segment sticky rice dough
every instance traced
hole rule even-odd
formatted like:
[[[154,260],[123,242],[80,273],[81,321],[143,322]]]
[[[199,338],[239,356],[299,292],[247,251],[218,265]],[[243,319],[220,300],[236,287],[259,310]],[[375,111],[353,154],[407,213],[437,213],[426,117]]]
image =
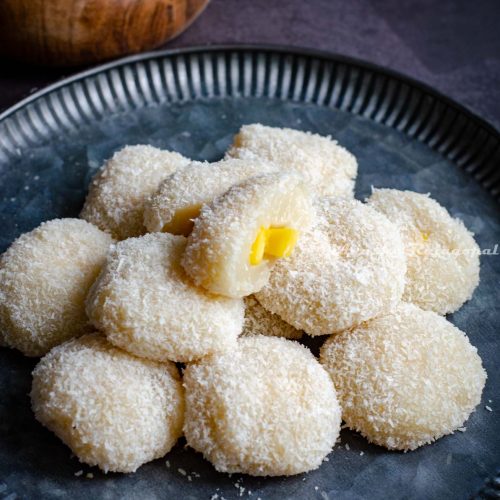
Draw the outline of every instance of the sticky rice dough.
[[[287,128],[270,127],[259,124],[251,124],[242,126],[226,156],[236,158],[261,158],[271,161],[283,169],[296,171],[304,177],[307,184],[318,194],[322,196],[328,196],[353,197],[354,185],[357,173],[357,162],[355,157],[331,138]]]
[[[193,221],[199,214],[202,205],[210,202],[227,191],[230,187],[256,175],[276,171],[277,167],[270,163],[259,159],[244,160],[234,159],[228,159],[213,163],[204,163],[194,162],[178,170],[166,178],[160,185],[156,192],[147,203],[144,212],[144,224],[150,232],[167,232],[188,236],[193,228]]]
[[[245,309],[245,317],[242,335],[245,336],[261,335],[281,337],[297,340],[302,337],[303,332],[296,329],[281,319],[278,315],[274,314],[267,310],[252,296],[244,297]]]
[[[397,227],[384,216],[373,209],[356,200],[325,198],[317,202],[317,224],[300,239],[294,252],[289,259],[278,261],[272,270],[268,284],[256,295],[261,305],[298,329],[314,336],[342,331],[381,314],[390,312],[400,300],[403,291],[406,267],[403,245]]]
[[[479,260],[480,250],[472,235],[467,229],[461,220],[451,217],[447,210],[427,195],[406,191],[400,191],[392,189],[376,189],[367,201],[369,205],[385,215],[399,227],[406,250],[408,269],[403,300],[413,303],[424,309],[434,311],[440,314],[446,314],[458,310],[472,295],[479,282]]]
[[[3,341],[6,345],[19,350],[28,356],[41,356],[57,345],[72,337],[77,336],[89,331],[90,327],[85,311],[85,297],[105,261],[107,251],[112,241],[111,237],[91,224],[83,220],[67,218],[53,220],[43,223],[37,228],[18,237],[0,258],[0,329]]]
[[[327,373],[320,365],[308,349],[295,342],[275,337],[254,336],[239,339],[237,348],[228,353],[212,355],[188,366],[184,373],[184,385],[186,393],[186,414],[184,432],[189,445],[204,455],[220,472],[243,473],[259,476],[291,475],[315,469],[320,466],[325,456],[329,454],[339,434],[341,417],[334,387]]]
[[[88,194],[83,208],[80,217],[94,224],[101,229],[110,233],[115,238],[120,240],[145,234],[146,230],[143,224],[143,216],[144,204],[156,190],[162,180],[179,168],[188,164],[190,160],[175,152],[161,150],[147,145],[127,146],[114,154],[93,178],[90,185]]]
[[[118,243],[110,253],[100,275],[92,287],[87,300],[87,311],[95,327],[104,332],[110,342],[136,355],[159,361],[169,360],[183,362],[191,361],[215,351],[235,348],[237,336],[242,332],[244,310],[243,301],[214,295],[194,286],[181,267],[180,262],[187,240],[182,236],[176,236],[166,233],[151,233],[139,238],[132,238]]]
[[[97,334],[90,334],[70,341],[55,348],[41,360],[34,370],[31,396],[33,410],[37,419],[60,438],[82,462],[92,466],[97,465],[105,472],[133,472],[144,463],[163,456],[173,447],[182,432],[184,412],[184,397],[182,385],[177,369],[173,363],[158,363],[135,357],[113,346],[103,337]]]
[[[436,313],[422,310],[413,304],[401,303],[392,313],[367,322],[356,328],[331,337],[322,347],[320,360],[331,376],[339,395],[344,420],[351,429],[359,431],[371,442],[391,449],[410,450],[431,442],[460,428],[480,401],[486,378],[479,355],[464,333]]]
[[[200,215],[195,221],[193,231],[188,238],[188,242],[182,263],[186,271],[196,284],[212,292],[231,297],[243,297],[256,292],[266,284],[272,264],[280,257],[284,257],[292,253],[296,240],[301,238],[301,233],[309,228],[314,218],[314,214],[309,193],[299,175],[279,172],[253,177],[231,188],[223,195],[202,208]]]

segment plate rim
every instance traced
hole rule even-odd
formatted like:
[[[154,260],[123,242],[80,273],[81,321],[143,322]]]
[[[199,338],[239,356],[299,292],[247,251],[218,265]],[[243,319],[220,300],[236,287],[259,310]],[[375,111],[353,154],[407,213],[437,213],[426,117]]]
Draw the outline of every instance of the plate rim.
[[[38,99],[68,85],[111,69],[142,61],[160,57],[167,57],[204,52],[232,51],[241,52],[248,51],[279,52],[298,56],[315,57],[361,67],[365,69],[390,76],[419,89],[440,100],[449,106],[453,107],[484,128],[500,140],[500,129],[464,105],[428,84],[418,79],[397,70],[380,65],[361,58],[350,56],[335,52],[299,46],[290,46],[278,44],[229,44],[197,45],[179,48],[154,50],[115,59],[63,78],[40,89],[20,100],[0,113],[0,123]]]

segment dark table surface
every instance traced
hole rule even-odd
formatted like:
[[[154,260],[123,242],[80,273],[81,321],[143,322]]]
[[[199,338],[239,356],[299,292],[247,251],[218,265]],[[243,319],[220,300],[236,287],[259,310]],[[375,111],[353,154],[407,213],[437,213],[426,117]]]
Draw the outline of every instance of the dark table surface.
[[[462,104],[500,130],[500,0],[288,0],[212,0],[207,9],[186,32],[161,48],[173,48],[212,44],[260,43],[313,48],[356,57],[396,70],[428,84]],[[3,62],[0,71],[0,110],[5,109],[35,90],[77,72],[82,68],[57,70],[29,67]]]

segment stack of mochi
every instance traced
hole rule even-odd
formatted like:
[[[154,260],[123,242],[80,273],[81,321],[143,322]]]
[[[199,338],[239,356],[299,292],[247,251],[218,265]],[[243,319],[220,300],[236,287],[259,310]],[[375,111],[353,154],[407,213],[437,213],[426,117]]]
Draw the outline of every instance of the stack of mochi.
[[[444,318],[470,299],[479,282],[479,250],[470,231],[428,195],[377,188],[364,203],[353,198],[357,166],[355,157],[329,137],[254,124],[242,126],[225,158],[213,164],[191,161],[176,153],[145,146],[127,146],[108,160],[93,180],[80,219],[52,219],[14,241],[0,259],[0,342],[29,356],[43,356],[33,372],[32,405],[36,418],[66,443],[81,461],[108,471],[131,472],[150,460],[164,456],[182,435],[220,471],[261,476],[292,475],[318,468],[336,444],[342,423],[389,450],[412,450],[461,428],[480,401],[486,377],[479,355],[465,334]],[[327,336],[318,359],[299,340],[303,335]]]

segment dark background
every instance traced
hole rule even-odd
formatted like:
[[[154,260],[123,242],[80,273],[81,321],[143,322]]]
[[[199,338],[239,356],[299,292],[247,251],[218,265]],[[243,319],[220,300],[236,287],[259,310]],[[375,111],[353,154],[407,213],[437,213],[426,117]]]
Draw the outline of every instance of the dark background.
[[[500,130],[500,0],[212,0],[208,7],[188,30],[164,47],[170,48],[212,44],[247,43],[262,43],[314,48],[352,56],[394,69],[428,84],[464,105]],[[0,111],[8,107],[35,90],[76,72],[82,68],[55,70],[29,67],[3,62],[0,66]]]

